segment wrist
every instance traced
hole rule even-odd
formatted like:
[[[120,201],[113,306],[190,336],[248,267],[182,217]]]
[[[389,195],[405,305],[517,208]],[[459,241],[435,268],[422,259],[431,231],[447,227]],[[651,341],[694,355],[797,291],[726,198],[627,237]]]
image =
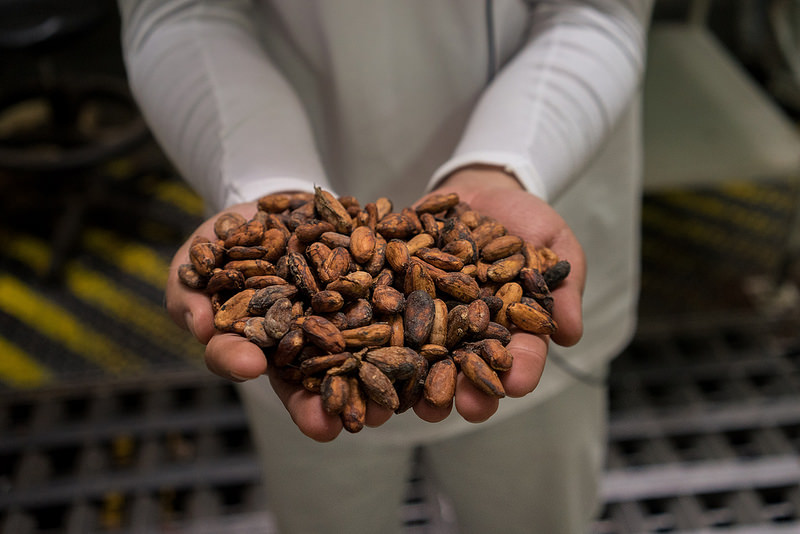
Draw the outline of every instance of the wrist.
[[[448,175],[438,184],[437,189],[449,189],[471,191],[475,191],[487,189],[507,189],[524,190],[524,188],[514,175],[506,171],[500,166],[484,164],[472,164],[472,165],[461,167]]]

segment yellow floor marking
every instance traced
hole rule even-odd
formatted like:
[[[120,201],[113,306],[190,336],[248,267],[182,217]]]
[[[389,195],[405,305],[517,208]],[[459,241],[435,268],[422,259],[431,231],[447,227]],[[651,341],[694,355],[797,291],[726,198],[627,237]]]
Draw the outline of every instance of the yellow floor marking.
[[[164,289],[166,282],[170,264],[153,250],[143,245],[129,241],[124,241],[115,237],[113,233],[103,229],[87,228],[84,233],[83,244],[92,253],[116,266],[125,272],[159,289]],[[21,234],[14,234],[10,239],[8,255],[14,257],[30,266],[36,274],[43,274],[49,265],[51,254],[49,246],[43,240]]]
[[[164,289],[170,264],[152,249],[138,243],[120,239],[111,232],[106,230],[95,228],[88,228],[84,233],[83,244],[88,250],[119,268],[126,273],[138,278],[158,289]]]
[[[43,275],[49,266],[51,255],[51,251],[48,245],[43,240],[21,234],[14,234],[9,237],[9,241],[6,245],[5,254],[10,257],[14,258],[29,266],[36,275]]]
[[[4,382],[13,387],[22,389],[38,387],[52,382],[54,377],[50,370],[36,362],[34,358],[8,340],[0,337],[0,381]]]
[[[164,309],[121,287],[100,274],[76,265],[70,265],[66,271],[65,282],[70,291],[78,298],[112,316],[129,326],[139,334],[151,340],[154,344],[161,346],[195,364],[202,363],[202,345],[172,322]]]
[[[118,345],[106,336],[79,322],[68,312],[31,289],[19,280],[9,275],[0,274],[0,307],[7,313],[15,317],[43,335],[47,336],[76,354],[98,365],[108,372],[117,375],[139,371],[145,368],[144,362],[128,350]]]
[[[776,257],[777,252],[775,248],[763,242],[763,239],[741,239],[742,236],[737,234],[737,230],[725,229],[709,224],[703,224],[694,219],[679,218],[669,211],[662,210],[651,206],[642,212],[642,220],[646,224],[660,229],[664,234],[682,239],[688,237],[691,241],[706,246],[709,250],[724,251],[740,255],[744,258],[755,258],[762,260]]]
[[[175,205],[180,209],[190,215],[197,216],[202,216],[204,213],[204,204],[201,198],[185,185],[178,182],[159,182],[155,188],[154,194],[161,201]]]
[[[81,266],[77,262],[71,261],[65,266],[64,281],[68,290],[78,298],[98,309],[133,327],[141,335],[194,363],[202,363],[202,345],[172,322],[163,307],[155,305],[136,294],[121,287],[106,277]],[[29,236],[16,235],[7,246],[8,255],[34,268],[46,266],[49,256],[49,250],[45,242]]]
[[[792,212],[795,206],[797,191],[797,184],[793,182],[786,188],[779,188],[762,185],[749,181],[736,181],[722,184],[720,189],[723,194],[730,197],[739,199],[752,204],[762,206],[766,205],[776,209]]]
[[[694,212],[722,220],[737,227],[745,229],[749,232],[755,232],[773,235],[785,231],[782,221],[767,216],[757,211],[734,205],[717,198],[688,194],[666,195],[666,200],[673,205],[682,206]]]

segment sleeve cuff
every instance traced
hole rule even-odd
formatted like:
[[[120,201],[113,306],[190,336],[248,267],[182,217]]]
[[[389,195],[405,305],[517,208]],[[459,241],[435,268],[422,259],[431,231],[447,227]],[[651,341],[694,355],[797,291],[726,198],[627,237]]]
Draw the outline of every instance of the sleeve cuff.
[[[478,151],[456,155],[437,169],[427,184],[426,191],[434,189],[439,182],[458,169],[471,165],[478,164],[492,165],[503,168],[503,170],[517,179],[528,192],[548,201],[548,192],[543,180],[532,164],[527,159],[512,153],[493,151]]]

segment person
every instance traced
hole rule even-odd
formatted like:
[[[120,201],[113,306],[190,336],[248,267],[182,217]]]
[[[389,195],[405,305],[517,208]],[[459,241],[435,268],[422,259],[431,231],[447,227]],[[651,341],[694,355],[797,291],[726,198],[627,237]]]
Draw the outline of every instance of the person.
[[[216,213],[233,209],[252,216],[257,198],[271,192],[312,191],[315,185],[368,202],[384,195],[403,208],[430,192],[456,192],[475,209],[502,222],[509,231],[539,245],[547,245],[573,266],[566,283],[554,293],[558,333],[549,338],[517,332],[513,337],[514,368],[503,378],[508,396],[498,403],[460,379],[453,412],[420,404],[398,416],[370,405],[367,429],[357,434],[343,433],[339,419],[324,415],[318,397],[270,377],[262,351],[240,336],[214,332],[208,297],[180,286],[174,270],[187,260],[188,241],[176,253],[166,292],[169,315],[206,345],[206,363],[213,372],[239,383],[264,473],[268,506],[282,532],[392,532],[401,530],[400,510],[415,451],[422,450],[426,476],[453,507],[460,532],[585,532],[599,508],[598,486],[603,467],[606,419],[605,378],[610,361],[628,343],[636,325],[641,157],[639,104],[651,0],[455,1],[311,0],[119,0],[124,57],[132,90],[153,133],[178,170],[206,201],[210,217],[197,231],[208,236]]]

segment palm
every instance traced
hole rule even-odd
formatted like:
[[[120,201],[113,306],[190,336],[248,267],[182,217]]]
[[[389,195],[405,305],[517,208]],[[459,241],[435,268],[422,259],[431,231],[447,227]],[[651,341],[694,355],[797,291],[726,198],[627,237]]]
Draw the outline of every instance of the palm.
[[[552,339],[561,345],[572,345],[578,341],[582,333],[581,298],[585,276],[585,259],[581,248],[565,221],[545,202],[537,197],[521,190],[517,184],[500,178],[499,182],[483,174],[470,173],[463,179],[451,179],[436,192],[455,192],[477,212],[496,219],[504,225],[509,233],[516,235],[537,246],[547,246],[574,266],[571,275],[553,294],[555,301],[554,318],[559,326],[559,330]],[[544,369],[549,339],[545,336],[537,336],[516,330],[508,347],[515,359],[512,369],[500,376],[509,397],[521,397],[531,392],[537,385]],[[460,377],[456,397],[456,409],[466,420],[479,421],[490,417],[498,407],[498,401],[481,393]],[[421,403],[414,407],[420,417],[433,421],[445,417],[448,410],[434,409]]]

